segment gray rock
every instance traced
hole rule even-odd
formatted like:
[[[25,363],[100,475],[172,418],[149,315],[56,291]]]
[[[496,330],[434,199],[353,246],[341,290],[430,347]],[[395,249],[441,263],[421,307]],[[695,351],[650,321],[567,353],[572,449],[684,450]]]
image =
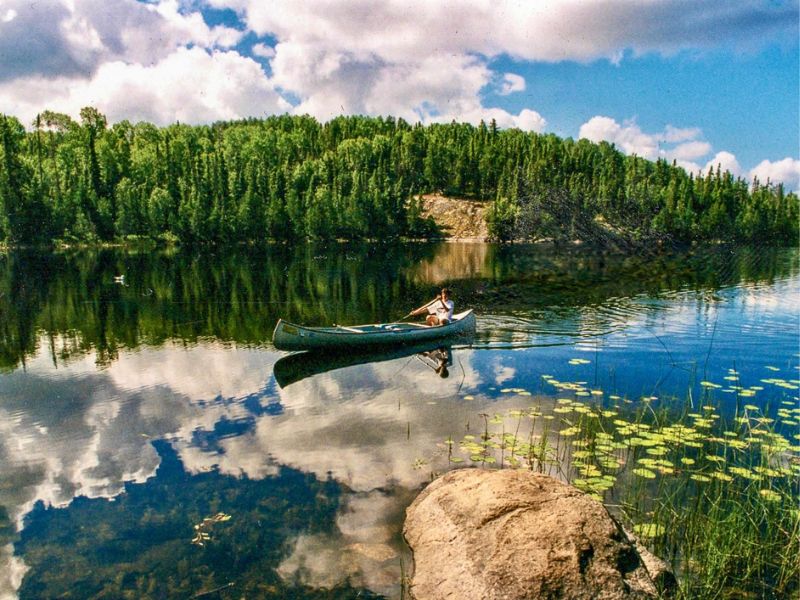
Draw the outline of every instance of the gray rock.
[[[678,585],[677,580],[669,564],[649,551],[638,539],[635,535],[624,528],[622,529],[630,541],[631,540],[645,567],[651,579],[662,594],[668,597],[672,595],[677,591]]]
[[[408,508],[403,532],[414,556],[414,572],[409,592],[417,600],[457,599],[504,600],[527,599],[641,599],[658,597],[654,584],[633,544],[601,504],[574,488],[550,477],[521,470],[491,470],[464,469],[450,472],[430,484]]]

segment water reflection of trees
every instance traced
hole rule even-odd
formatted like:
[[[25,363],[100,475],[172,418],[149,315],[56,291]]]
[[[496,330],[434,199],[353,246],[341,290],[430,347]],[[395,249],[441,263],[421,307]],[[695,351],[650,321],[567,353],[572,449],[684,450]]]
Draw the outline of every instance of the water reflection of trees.
[[[39,338],[47,340],[54,360],[94,349],[101,364],[114,359],[120,348],[132,348],[142,344],[159,344],[170,338],[192,342],[204,337],[255,345],[269,340],[278,317],[314,324],[354,322],[360,319],[379,320],[392,313],[395,319],[407,308],[402,299],[416,296],[405,278],[396,276],[433,251],[433,246],[416,245],[399,247],[309,246],[294,248],[280,246],[242,251],[196,253],[107,250],[65,254],[17,253],[0,258],[0,367],[13,368],[38,351]],[[113,281],[118,274],[125,274],[124,284]]]
[[[499,246],[480,244],[409,244],[385,245],[277,246],[189,252],[109,249],[94,251],[47,254],[21,252],[0,256],[0,368],[14,368],[39,351],[44,343],[55,362],[93,349],[100,364],[115,359],[120,349],[178,339],[191,343],[205,336],[245,344],[260,344],[269,340],[278,317],[311,325],[384,321],[398,318],[444,283],[454,288],[457,304],[485,315],[505,315],[554,307],[596,305],[613,298],[661,294],[678,290],[711,290],[744,282],[770,282],[798,273],[797,252],[791,249],[714,247],[662,254],[618,256],[569,247],[555,249],[521,245]],[[124,285],[113,280],[120,273],[125,275]]]
[[[793,250],[777,248],[745,248],[713,247],[661,254],[635,255],[615,255],[578,248],[563,247],[559,249],[518,246],[493,246],[487,255],[483,272],[461,285],[462,298],[478,311],[506,314],[532,308],[594,305],[601,304],[611,298],[635,297],[639,295],[658,296],[665,293],[686,290],[713,290],[746,282],[772,283],[778,279],[798,275],[797,253]]]

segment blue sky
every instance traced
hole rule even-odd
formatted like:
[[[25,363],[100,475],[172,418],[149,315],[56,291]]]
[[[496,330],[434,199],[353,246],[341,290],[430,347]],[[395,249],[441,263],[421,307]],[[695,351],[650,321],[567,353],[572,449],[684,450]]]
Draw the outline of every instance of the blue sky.
[[[785,48],[771,46],[756,54],[735,56],[725,52],[714,52],[700,56],[684,53],[669,58],[651,54],[641,57],[626,57],[618,65],[602,59],[588,64],[572,62],[546,63],[519,63],[504,57],[496,61],[498,69],[515,72],[525,77],[528,86],[524,92],[503,97],[488,93],[485,101],[515,112],[526,106],[535,107],[549,122],[548,130],[562,136],[575,136],[582,124],[595,115],[606,115],[620,122],[634,119],[644,131],[660,131],[667,124],[701,128],[705,138],[716,148],[725,148],[734,151],[742,164],[755,164],[767,157],[797,156],[800,125],[798,118],[798,55],[796,46]]]
[[[496,120],[500,126],[613,142],[622,150],[652,159],[663,157],[696,172],[718,162],[738,175],[783,182],[791,189],[800,189],[800,97],[797,1],[745,0],[728,3],[697,0],[554,0],[546,3],[515,0],[269,0],[40,0],[2,0],[0,7],[0,112],[16,115],[28,124],[41,109],[59,110],[76,116],[81,106],[94,104],[112,120],[195,123],[280,113],[309,113],[323,121],[339,114],[397,115],[413,122]]]

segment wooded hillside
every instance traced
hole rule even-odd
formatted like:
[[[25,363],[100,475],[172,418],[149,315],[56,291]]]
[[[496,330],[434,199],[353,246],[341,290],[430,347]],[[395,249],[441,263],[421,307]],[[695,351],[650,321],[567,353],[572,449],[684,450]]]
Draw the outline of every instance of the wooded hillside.
[[[411,125],[395,118],[340,117],[322,125],[311,117],[286,116],[195,126],[176,124],[161,128],[148,123],[119,122],[111,126],[97,109],[86,107],[77,123],[66,115],[44,111],[27,131],[15,117],[0,116],[0,240],[11,244],[48,243],[55,239],[70,241],[112,241],[136,235],[190,243],[316,239],[383,239],[429,236],[432,224],[421,217],[416,193],[435,192],[494,201],[487,213],[490,234],[498,239],[583,236],[595,222],[633,239],[722,240],[793,242],[798,238],[798,196],[768,182],[746,181],[714,168],[698,178],[663,160],[653,162],[621,153],[609,144],[497,128],[494,123]]]

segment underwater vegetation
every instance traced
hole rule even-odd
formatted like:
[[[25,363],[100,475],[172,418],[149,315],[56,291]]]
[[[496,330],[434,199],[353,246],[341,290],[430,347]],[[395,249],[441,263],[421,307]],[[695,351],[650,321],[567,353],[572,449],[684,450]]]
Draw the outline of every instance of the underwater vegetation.
[[[451,467],[466,463],[495,468],[525,468],[563,478],[600,501],[645,544],[671,564],[679,580],[679,593],[681,598],[796,598],[800,592],[800,503],[800,405],[797,394],[800,380],[776,377],[780,368],[768,365],[758,385],[740,387],[740,375],[733,368],[717,381],[701,381],[701,399],[680,401],[647,396],[633,400],[590,387],[586,381],[561,382],[549,375],[541,375],[545,395],[534,396],[525,388],[503,388],[500,393],[518,396],[522,407],[495,414],[481,413],[483,433],[468,433],[457,440],[450,437],[441,445]],[[587,359],[570,359],[572,367],[590,364]]]

